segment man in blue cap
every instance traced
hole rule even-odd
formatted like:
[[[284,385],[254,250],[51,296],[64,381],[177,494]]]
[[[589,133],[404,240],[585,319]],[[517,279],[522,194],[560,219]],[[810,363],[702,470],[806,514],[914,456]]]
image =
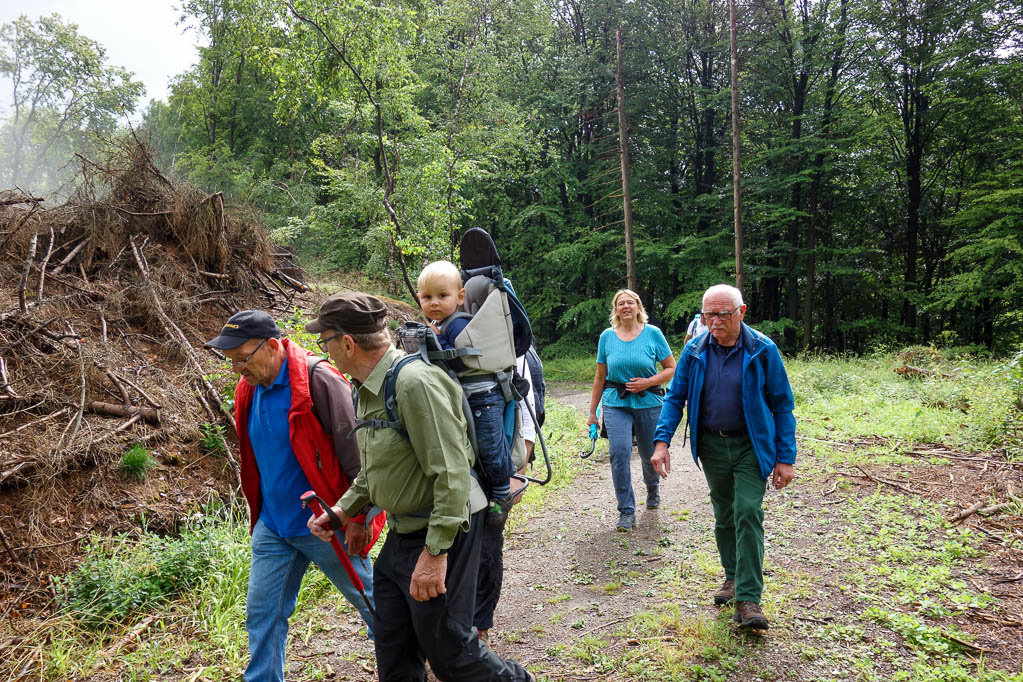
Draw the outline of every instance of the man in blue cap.
[[[340,559],[331,547],[312,536],[306,524],[311,513],[303,509],[299,496],[311,489],[331,505],[347,490],[362,468],[356,440],[347,438],[355,422],[350,386],[336,369],[289,339],[282,339],[276,322],[265,312],[247,309],[232,316],[224,325],[220,334],[205,345],[223,351],[240,377],[235,394],[235,417],[240,450],[242,489],[250,510],[252,556],[248,590],[246,623],[251,659],[245,673],[245,680],[283,681],[288,620],[294,610],[301,581],[310,562],[316,563],[361,614],[372,638],[373,620],[370,609],[347,576]],[[349,558],[372,600],[372,570],[366,554],[382,529],[384,514],[377,515],[367,527],[361,515],[349,538],[358,540],[359,552]]]

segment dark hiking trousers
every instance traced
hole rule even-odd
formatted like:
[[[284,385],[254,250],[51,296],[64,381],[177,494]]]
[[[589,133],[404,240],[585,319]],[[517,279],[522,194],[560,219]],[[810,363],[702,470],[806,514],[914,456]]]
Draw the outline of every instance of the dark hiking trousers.
[[[425,543],[426,529],[407,534],[389,533],[374,566],[374,594],[376,605],[375,646],[380,682],[424,682],[427,678],[424,661],[428,661],[435,676],[442,682],[517,682],[527,680],[528,674],[518,663],[498,657],[481,641],[472,625],[481,542],[485,510],[471,516],[469,533],[458,533],[447,557],[446,594],[424,602],[414,601],[409,592],[411,577]]]
[[[493,618],[496,607],[500,599],[503,579],[503,565],[504,525],[496,526],[484,522],[482,530],[482,543],[476,592],[476,600],[473,624],[478,630],[490,630],[493,626]]]
[[[714,532],[722,566],[726,577],[735,581],[735,600],[759,603],[763,587],[762,571],[764,550],[763,510],[762,505],[766,488],[753,447],[748,435],[725,437],[701,430],[698,451],[701,464],[709,486],[715,521]]]

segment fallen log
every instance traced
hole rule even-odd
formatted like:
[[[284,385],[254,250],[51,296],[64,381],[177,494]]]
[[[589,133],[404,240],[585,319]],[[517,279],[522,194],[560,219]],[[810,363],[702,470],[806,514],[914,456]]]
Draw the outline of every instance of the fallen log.
[[[980,510],[986,504],[982,501],[977,501],[969,507],[952,516],[948,520],[949,523],[957,523],[964,520]]]
[[[0,200],[0,206],[8,206],[29,203],[39,203],[45,201],[45,199],[40,197],[34,197],[26,195],[22,195],[17,197]]]
[[[983,515],[993,514],[994,513],[1005,510],[1013,504],[1012,502],[1002,502],[979,509],[976,513]]]
[[[130,405],[121,405],[97,401],[92,401],[87,406],[87,410],[92,413],[104,416],[122,417],[125,418],[138,415],[148,423],[156,425],[160,424],[159,410],[156,408],[138,407]]]

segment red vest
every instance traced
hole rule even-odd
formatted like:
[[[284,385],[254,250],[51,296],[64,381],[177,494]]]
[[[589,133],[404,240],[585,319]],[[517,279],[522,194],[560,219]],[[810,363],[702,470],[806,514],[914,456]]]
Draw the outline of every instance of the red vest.
[[[291,402],[288,414],[290,441],[296,459],[315,493],[331,506],[348,490],[350,483],[335,455],[332,437],[323,430],[314,412],[310,389],[307,357],[313,354],[288,339],[283,339],[282,344],[287,354]],[[254,390],[243,378],[239,378],[235,393],[235,417],[241,456],[240,462],[242,491],[248,504],[250,515],[250,533],[258,519],[261,506],[260,475],[248,433],[248,418]],[[372,540],[363,553],[364,557],[377,539],[386,520],[385,513],[380,513],[371,523]],[[338,372],[329,362],[323,362],[318,370]],[[352,520],[362,523],[365,517],[361,515]]]

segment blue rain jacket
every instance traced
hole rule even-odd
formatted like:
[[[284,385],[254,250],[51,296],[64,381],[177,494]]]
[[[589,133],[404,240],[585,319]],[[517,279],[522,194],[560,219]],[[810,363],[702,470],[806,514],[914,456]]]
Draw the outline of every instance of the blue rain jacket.
[[[762,477],[766,480],[778,462],[794,464],[796,459],[795,420],[793,415],[794,399],[781,356],[775,342],[742,322],[741,329],[743,344],[742,398],[745,422],[757,457]],[[683,409],[688,402],[692,453],[698,467],[699,411],[706,367],[707,344],[709,337],[709,331],[691,340],[683,349],[670,387],[666,395],[653,440],[669,443],[683,416]]]

